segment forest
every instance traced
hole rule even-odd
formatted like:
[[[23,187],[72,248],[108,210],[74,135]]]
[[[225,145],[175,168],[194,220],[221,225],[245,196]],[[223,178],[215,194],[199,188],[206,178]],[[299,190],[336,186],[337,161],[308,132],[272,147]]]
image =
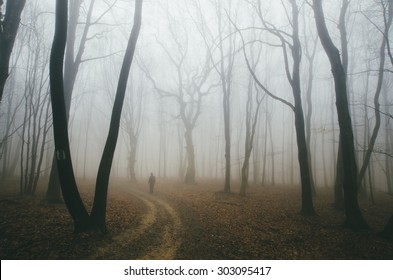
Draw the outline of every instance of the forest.
[[[247,0],[55,0],[0,0],[0,259],[393,259],[393,52],[392,43],[393,0],[283,0],[277,1]]]

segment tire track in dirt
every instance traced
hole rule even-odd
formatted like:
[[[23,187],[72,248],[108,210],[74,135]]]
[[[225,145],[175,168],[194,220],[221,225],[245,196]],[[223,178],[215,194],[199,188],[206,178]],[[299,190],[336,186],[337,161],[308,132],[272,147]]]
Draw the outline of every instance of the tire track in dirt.
[[[151,195],[135,189],[132,190],[128,189],[124,190],[127,195],[131,195],[141,200],[146,206],[146,211],[141,218],[138,226],[133,228],[128,229],[117,235],[112,237],[112,242],[106,246],[98,248],[95,254],[89,258],[94,259],[173,259],[181,243],[182,229],[182,223],[179,215],[169,203],[156,195]]]

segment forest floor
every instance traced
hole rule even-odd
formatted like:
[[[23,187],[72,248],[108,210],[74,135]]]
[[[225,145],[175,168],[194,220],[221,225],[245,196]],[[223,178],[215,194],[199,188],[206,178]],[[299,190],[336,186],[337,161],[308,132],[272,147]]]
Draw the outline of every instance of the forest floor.
[[[103,235],[93,232],[74,234],[72,220],[63,204],[47,204],[44,200],[44,191],[40,190],[34,197],[23,197],[18,194],[18,182],[0,183],[0,259],[7,259],[285,259],[393,259],[393,242],[379,238],[376,233],[382,229],[393,212],[393,197],[382,193],[375,193],[376,205],[366,201],[360,201],[361,209],[372,230],[356,232],[342,227],[344,215],[332,207],[333,195],[331,189],[318,189],[313,202],[318,216],[306,217],[300,215],[300,188],[281,186],[250,187],[246,197],[238,196],[236,185],[231,194],[223,194],[221,182],[201,182],[195,185],[185,185],[177,182],[160,180],[156,185],[154,194],[149,194],[147,184],[118,181],[111,182],[108,199],[107,212],[107,226],[110,234]],[[88,209],[91,209],[93,193],[92,182],[80,182],[80,191]]]

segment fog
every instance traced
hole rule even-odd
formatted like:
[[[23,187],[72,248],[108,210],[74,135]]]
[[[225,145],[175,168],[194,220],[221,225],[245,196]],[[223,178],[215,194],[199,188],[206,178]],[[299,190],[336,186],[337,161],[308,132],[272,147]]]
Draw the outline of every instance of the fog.
[[[184,181],[188,164],[186,130],[185,122],[195,121],[192,136],[195,159],[195,181],[210,179],[223,180],[225,173],[225,146],[222,75],[227,74],[224,87],[230,88],[230,120],[231,180],[240,182],[241,170],[245,156],[247,96],[251,91],[251,113],[256,113],[257,100],[261,100],[250,161],[249,183],[257,185],[300,185],[300,179],[294,115],[290,107],[272,98],[255,83],[246,64],[245,57],[250,60],[257,77],[270,92],[290,103],[294,101],[285,66],[286,58],[290,69],[294,64],[287,44],[288,58],[284,56],[280,40],[262,24],[257,5],[259,1],[182,0],[145,0],[143,6],[142,26],[130,75],[123,109],[120,133],[110,178],[132,178],[131,159],[135,151],[135,178],[144,182],[152,171],[159,178],[173,178]],[[2,178],[23,177],[33,162],[43,149],[42,163],[38,171],[32,171],[46,182],[50,172],[54,148],[51,115],[49,108],[49,57],[54,31],[54,1],[40,1],[26,3],[11,60],[10,71],[0,109],[0,137],[1,141],[0,164]],[[128,35],[132,27],[134,1],[95,1],[82,59],[73,89],[69,121],[69,131],[73,164],[76,176],[83,179],[95,178],[107,135],[113,102]],[[312,79],[311,103],[312,107],[309,150],[314,181],[317,187],[332,187],[335,181],[339,131],[335,102],[334,85],[330,64],[318,38],[313,11],[307,1],[297,1],[299,12],[299,33],[302,49],[300,72],[302,104],[305,118],[310,111],[306,99],[306,93]],[[345,17],[348,43],[348,68],[347,77],[349,105],[354,133],[357,163],[360,170],[375,122],[374,97],[377,88],[383,27],[383,11],[379,0],[351,1]],[[381,124],[364,182],[379,190],[391,192],[393,153],[392,112],[392,64],[388,57],[388,46],[385,50],[386,55],[380,100]],[[260,1],[260,11],[268,27],[278,30],[289,43],[292,30],[291,9],[289,1]],[[325,16],[333,41],[340,49],[341,41],[338,25],[342,1],[324,1]],[[90,3],[86,0],[81,5],[76,35],[75,56],[78,51]],[[315,58],[309,61],[316,43]],[[37,153],[33,152],[34,143],[39,143]],[[38,132],[48,131],[46,138]],[[313,66],[311,78],[308,70]],[[228,67],[234,68],[228,73]]]

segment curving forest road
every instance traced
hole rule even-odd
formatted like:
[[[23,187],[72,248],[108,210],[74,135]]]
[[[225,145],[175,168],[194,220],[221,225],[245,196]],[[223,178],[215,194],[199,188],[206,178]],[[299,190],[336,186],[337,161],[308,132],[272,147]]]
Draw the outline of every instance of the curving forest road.
[[[107,260],[158,259],[200,260],[219,259],[393,259],[393,243],[374,234],[382,229],[393,212],[393,197],[382,193],[376,193],[376,205],[366,200],[360,202],[364,215],[374,230],[358,232],[346,229],[341,226],[344,217],[343,213],[331,207],[332,189],[320,189],[314,200],[318,215],[313,217],[299,215],[300,203],[300,189],[295,187],[277,186],[249,187],[246,197],[238,196],[238,187],[230,194],[223,194],[221,182],[208,181],[202,182],[197,185],[186,185],[180,182],[159,180],[154,195],[149,194],[147,182],[112,181],[108,197],[107,222],[110,232],[106,235],[89,232],[72,235],[73,223],[64,205],[49,205],[39,197],[35,198],[12,195],[12,191],[19,188],[17,182],[9,185],[9,191],[0,188],[0,258],[5,259],[103,259]],[[92,182],[86,181],[81,186],[81,193],[87,205],[91,207],[94,190]]]
[[[168,201],[161,197],[154,194],[150,194],[137,189],[125,189],[123,188],[125,195],[130,195],[135,197],[142,201],[146,209],[141,218],[137,227],[126,230],[112,238],[112,242],[106,246],[98,248],[95,253],[89,258],[94,259],[171,259],[175,258],[176,253],[181,243],[182,237],[182,225],[181,220],[178,214]]]

